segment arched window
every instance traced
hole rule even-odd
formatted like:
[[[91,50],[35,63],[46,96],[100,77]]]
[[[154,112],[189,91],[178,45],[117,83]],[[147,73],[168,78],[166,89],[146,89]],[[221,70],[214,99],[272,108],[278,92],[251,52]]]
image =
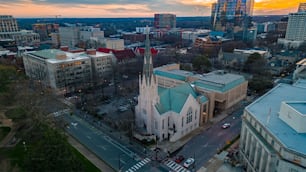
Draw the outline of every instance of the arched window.
[[[191,107],[190,107],[187,112],[187,117],[186,124],[190,123],[191,121],[192,123],[192,115],[193,111]]]

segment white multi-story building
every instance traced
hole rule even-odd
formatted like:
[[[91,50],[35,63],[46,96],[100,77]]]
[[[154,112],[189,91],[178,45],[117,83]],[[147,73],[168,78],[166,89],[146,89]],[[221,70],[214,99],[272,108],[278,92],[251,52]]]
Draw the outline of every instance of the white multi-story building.
[[[288,22],[285,39],[295,41],[305,41],[306,39],[306,12],[299,12],[297,13],[290,13],[289,16]]]
[[[205,37],[209,35],[210,31],[211,30],[199,29],[198,30],[192,31],[182,31],[182,39],[184,40],[188,40],[193,42],[194,43],[196,39],[196,38],[201,37]]]
[[[107,79],[112,72],[112,55],[98,52],[95,50],[89,50],[85,53],[71,53],[54,49],[46,50],[28,52],[24,54],[23,58],[25,69],[26,75],[30,77],[31,79],[38,80],[44,85],[51,88],[60,93],[72,92],[92,85],[93,82],[97,83],[101,83],[106,79]]]
[[[27,45],[38,45],[40,42],[40,38],[39,34],[32,32],[34,31],[23,30],[19,31],[18,25],[16,19],[14,18],[10,15],[1,15],[0,18],[0,39],[14,39],[18,45],[26,46]]]
[[[92,63],[92,67],[93,79],[97,84],[101,84],[107,79],[111,79],[113,70],[113,61],[114,57],[113,54],[109,53],[106,53],[98,52],[94,49],[88,49],[86,52],[87,56],[91,57],[90,58]]]
[[[53,88],[57,91],[61,91],[64,93],[78,90],[79,89],[84,88],[87,84],[91,82],[92,74],[91,61],[89,57],[84,54],[76,54],[65,52],[59,50],[53,49],[48,50],[44,50],[25,53],[23,57],[26,75],[32,79],[40,81],[43,85]]]
[[[242,162],[248,172],[254,172],[258,171],[263,172],[269,172],[273,171],[278,172],[302,172],[306,170],[306,129],[305,125],[306,121],[306,80],[298,80],[294,85],[280,84],[245,108],[242,118],[242,126],[240,138],[240,144],[239,148]]]
[[[86,26],[80,29],[80,40],[84,41],[88,41],[89,40],[94,39],[99,41],[104,39],[104,31],[101,31],[100,28],[96,28],[91,26]]]
[[[70,26],[68,27],[59,27],[60,44],[62,46],[68,46],[70,48],[74,48],[79,43],[80,39],[80,28],[76,26]]]
[[[106,38],[105,40],[105,44],[106,48],[116,50],[124,50],[124,41],[123,39],[111,38]]]

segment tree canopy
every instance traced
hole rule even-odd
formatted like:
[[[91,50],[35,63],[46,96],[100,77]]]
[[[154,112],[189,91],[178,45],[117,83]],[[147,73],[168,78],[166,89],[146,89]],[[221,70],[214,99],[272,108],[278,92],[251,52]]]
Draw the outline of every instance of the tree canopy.
[[[244,68],[245,71],[251,73],[251,74],[255,74],[260,75],[266,73],[266,60],[258,53],[254,53],[250,55],[245,63]]]
[[[203,72],[207,72],[209,71],[211,67],[211,63],[206,56],[202,55],[195,57],[192,62],[193,66],[193,68],[197,71]]]

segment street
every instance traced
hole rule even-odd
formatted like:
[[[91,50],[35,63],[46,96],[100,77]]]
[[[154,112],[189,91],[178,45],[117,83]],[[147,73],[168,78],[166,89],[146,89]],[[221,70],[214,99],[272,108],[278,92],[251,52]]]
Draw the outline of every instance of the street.
[[[223,120],[215,124],[207,130],[191,139],[188,143],[184,145],[182,149],[176,155],[183,155],[186,159],[190,157],[195,158],[195,169],[198,170],[208,162],[218,151],[220,149],[226,144],[226,142],[230,141],[234,138],[240,133],[241,125],[241,117],[244,108],[240,108],[240,109],[232,113],[234,114],[228,116]],[[223,129],[222,126],[225,123],[230,123],[231,125],[229,128]]]
[[[110,166],[117,171],[122,170],[122,171],[139,172],[146,171],[144,172],[157,171],[167,171],[163,165],[151,160],[151,158],[147,157],[142,153],[143,149],[135,150],[135,143],[133,143],[134,147],[130,145],[129,141],[123,142],[119,142],[110,136],[110,132],[103,132],[99,129],[76,115],[68,115],[64,115],[64,119],[69,125],[66,127],[66,131],[95,154],[104,161]]]

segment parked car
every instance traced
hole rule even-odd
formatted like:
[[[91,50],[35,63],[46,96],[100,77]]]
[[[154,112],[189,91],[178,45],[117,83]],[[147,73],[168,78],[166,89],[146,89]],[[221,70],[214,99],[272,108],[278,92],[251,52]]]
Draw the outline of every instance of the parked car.
[[[230,123],[224,123],[222,126],[223,129],[229,128],[230,127]]]
[[[176,157],[175,161],[176,163],[180,163],[185,159],[183,155],[180,155]]]
[[[184,162],[183,166],[186,168],[189,168],[194,162],[195,160],[193,158],[189,158]]]

